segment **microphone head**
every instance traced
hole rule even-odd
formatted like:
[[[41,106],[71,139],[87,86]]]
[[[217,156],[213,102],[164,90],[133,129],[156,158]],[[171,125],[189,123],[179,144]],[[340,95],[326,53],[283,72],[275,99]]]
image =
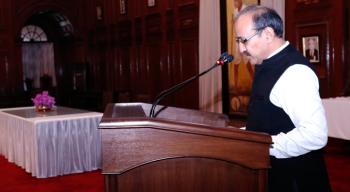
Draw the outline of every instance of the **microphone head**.
[[[225,52],[221,54],[219,60],[224,58],[227,57],[228,53],[226,52]]]
[[[232,61],[234,58],[231,54],[230,56],[227,52],[224,52],[217,61],[216,64],[219,65],[223,65]]]
[[[229,63],[234,59],[233,55],[228,55],[224,60],[225,63]]]

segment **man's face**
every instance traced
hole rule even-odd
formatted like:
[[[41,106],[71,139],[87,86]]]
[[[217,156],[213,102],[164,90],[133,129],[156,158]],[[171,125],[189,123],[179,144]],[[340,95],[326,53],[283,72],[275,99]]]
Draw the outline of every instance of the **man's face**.
[[[266,46],[264,49],[264,44],[262,36],[263,30],[261,31],[257,31],[254,27],[252,20],[252,15],[250,14],[245,14],[247,15],[242,15],[235,23],[235,27],[236,37],[239,41],[240,42],[236,44],[239,48],[239,51],[248,59],[251,64],[261,64],[262,62],[266,57]]]
[[[314,39],[309,39],[309,46],[308,44],[310,50],[311,49],[315,49],[316,46],[314,45],[316,44]]]

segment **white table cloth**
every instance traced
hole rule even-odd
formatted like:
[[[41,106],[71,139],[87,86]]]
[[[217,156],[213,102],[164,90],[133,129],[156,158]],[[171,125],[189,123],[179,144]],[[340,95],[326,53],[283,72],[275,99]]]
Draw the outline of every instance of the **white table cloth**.
[[[101,168],[101,140],[98,128],[99,123],[103,114],[102,113],[92,112],[62,107],[57,107],[51,112],[35,112],[34,107],[24,107],[20,108],[14,108],[0,109],[0,152],[9,162],[13,162],[24,169],[35,177],[42,178],[94,170]]]
[[[322,99],[326,114],[326,118],[328,123],[329,134],[328,132],[329,137],[331,137],[343,139],[350,140],[350,98],[348,97],[339,97],[335,98],[332,98]]]

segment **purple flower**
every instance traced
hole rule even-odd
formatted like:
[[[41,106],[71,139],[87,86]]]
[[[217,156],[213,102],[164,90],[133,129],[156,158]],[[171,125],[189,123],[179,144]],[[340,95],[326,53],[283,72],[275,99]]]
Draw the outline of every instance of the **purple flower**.
[[[33,102],[35,106],[43,106],[43,105],[48,107],[51,108],[54,106],[55,102],[55,98],[50,96],[48,93],[48,91],[44,91],[40,94],[39,92],[34,98],[31,99]]]

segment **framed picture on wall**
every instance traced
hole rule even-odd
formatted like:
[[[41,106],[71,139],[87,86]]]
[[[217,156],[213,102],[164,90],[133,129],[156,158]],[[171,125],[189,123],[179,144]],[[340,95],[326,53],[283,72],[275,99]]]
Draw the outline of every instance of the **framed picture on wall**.
[[[239,52],[238,47],[235,40],[234,23],[234,17],[243,9],[249,5],[260,4],[260,0],[226,0],[226,17],[227,45],[227,49],[228,53],[234,55],[235,58],[233,62],[228,65],[225,70],[227,69],[226,76],[223,83],[227,87],[223,87],[225,96],[223,101],[224,103],[224,112],[229,115],[233,115],[246,116],[247,114],[248,103],[250,98],[250,95],[254,72],[254,68],[243,55]]]
[[[126,1],[128,0],[119,0],[120,2],[120,14],[123,14],[121,15],[126,14],[126,6],[127,2]]]
[[[317,35],[313,36],[308,36],[302,37],[302,51],[304,56],[312,63],[316,63],[320,62],[320,57],[319,36]]]
[[[155,3],[156,0],[147,0],[147,3],[148,7],[152,7],[156,5],[156,1]]]
[[[324,97],[329,94],[331,90],[329,86],[329,72],[332,61],[331,56],[327,56],[327,50],[331,49],[330,37],[330,33],[329,33],[331,26],[328,22],[324,21],[325,22],[315,22],[311,21],[311,22],[296,25],[295,32],[297,39],[296,43],[296,47],[305,57],[309,59],[310,63],[314,65],[316,73],[319,79],[320,85],[320,94]],[[314,51],[309,51],[312,49]]]

